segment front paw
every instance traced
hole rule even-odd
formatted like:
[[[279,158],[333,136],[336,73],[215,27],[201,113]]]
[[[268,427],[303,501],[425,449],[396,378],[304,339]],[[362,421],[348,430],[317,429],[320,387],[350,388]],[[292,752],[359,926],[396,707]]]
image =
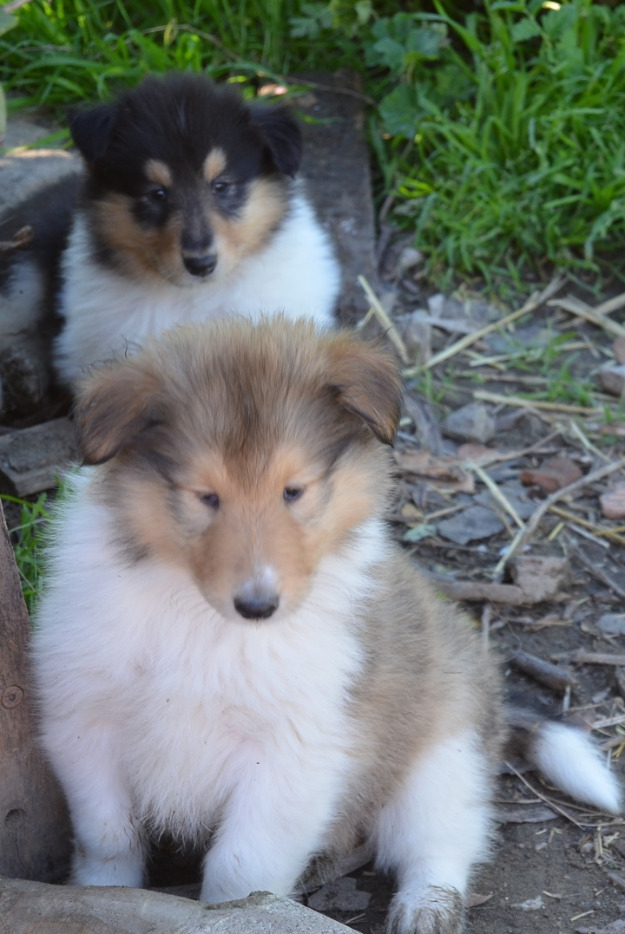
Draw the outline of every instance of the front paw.
[[[401,892],[396,895],[391,904],[387,924],[387,934],[460,934],[464,928],[464,908],[462,894],[456,888],[440,886],[430,886],[414,896],[407,892]]]

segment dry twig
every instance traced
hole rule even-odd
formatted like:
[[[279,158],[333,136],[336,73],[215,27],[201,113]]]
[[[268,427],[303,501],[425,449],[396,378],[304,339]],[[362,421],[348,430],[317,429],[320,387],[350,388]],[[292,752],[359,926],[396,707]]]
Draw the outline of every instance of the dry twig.
[[[404,342],[395,325],[371,287],[367,279],[363,275],[358,275],[358,281],[365,293],[370,304],[370,309],[357,327],[362,327],[372,316],[376,317],[384,329],[387,336],[396,349],[403,363],[407,364],[411,361]]]
[[[555,492],[545,499],[532,515],[524,529],[519,531],[494,571],[494,575],[497,576],[502,573],[504,568],[514,555],[524,546],[535,531],[547,511],[561,499],[586,486],[598,481],[615,472],[625,466],[625,459],[620,459],[597,469]]]
[[[565,281],[564,277],[557,277],[540,293],[534,293],[521,308],[500,319],[473,332],[434,356],[422,366],[414,367],[404,373],[406,377],[414,376],[426,369],[430,369],[442,362],[459,353],[488,334],[505,326],[541,306],[561,288]]]

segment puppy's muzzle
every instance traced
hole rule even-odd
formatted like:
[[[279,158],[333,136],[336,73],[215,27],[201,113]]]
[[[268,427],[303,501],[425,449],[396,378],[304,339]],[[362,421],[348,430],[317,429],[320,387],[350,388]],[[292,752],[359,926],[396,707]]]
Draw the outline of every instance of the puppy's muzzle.
[[[193,275],[201,278],[206,277],[213,273],[217,265],[217,257],[215,254],[195,255],[183,255],[183,263],[188,272]]]
[[[274,589],[257,582],[247,582],[240,589],[233,599],[235,609],[243,618],[259,620],[271,617],[278,607],[280,600],[279,596]]]

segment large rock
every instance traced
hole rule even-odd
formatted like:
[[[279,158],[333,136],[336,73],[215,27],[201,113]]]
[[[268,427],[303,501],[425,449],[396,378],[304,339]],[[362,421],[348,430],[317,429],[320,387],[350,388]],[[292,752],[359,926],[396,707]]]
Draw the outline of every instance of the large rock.
[[[346,934],[350,929],[286,898],[279,898],[267,893],[256,893],[245,899],[216,906],[206,905],[183,898],[145,890],[114,887],[90,887],[58,886],[0,878],[0,934],[161,934],[250,934],[318,934]]]

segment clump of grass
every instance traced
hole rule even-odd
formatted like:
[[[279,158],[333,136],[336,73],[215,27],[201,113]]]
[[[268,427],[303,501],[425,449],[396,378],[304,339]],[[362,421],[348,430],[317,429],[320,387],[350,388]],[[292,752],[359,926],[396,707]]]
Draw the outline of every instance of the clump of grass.
[[[412,15],[409,25],[402,13],[376,28],[387,30],[369,54],[392,64],[403,46],[403,71],[398,84],[381,102],[380,113],[390,139],[387,145],[398,202],[398,212],[405,226],[415,226],[417,244],[429,254],[431,264],[468,276],[479,274],[491,282],[499,274],[518,280],[522,272],[540,272],[544,263],[596,269],[597,254],[625,244],[625,6],[612,8],[585,0],[562,3],[484,1],[484,14],[470,13],[462,23],[451,18],[436,0],[436,15]]]
[[[43,576],[43,537],[45,526],[50,517],[47,493],[43,493],[33,502],[6,495],[0,497],[5,502],[13,503],[20,507],[20,521],[9,529],[14,546],[14,551],[23,592],[27,608],[31,613],[40,592]]]
[[[158,0],[146,6],[119,0],[42,0],[27,4],[18,11],[18,24],[9,41],[0,42],[0,74],[14,93],[20,95],[20,103],[46,104],[54,108],[63,108],[69,103],[106,97],[121,86],[133,85],[148,73],[178,70],[204,71],[216,78],[234,75],[254,77],[260,72],[288,71],[292,65],[304,66],[311,61],[309,42],[290,37],[290,20],[301,7],[295,0],[207,0],[201,3],[178,0]]]

